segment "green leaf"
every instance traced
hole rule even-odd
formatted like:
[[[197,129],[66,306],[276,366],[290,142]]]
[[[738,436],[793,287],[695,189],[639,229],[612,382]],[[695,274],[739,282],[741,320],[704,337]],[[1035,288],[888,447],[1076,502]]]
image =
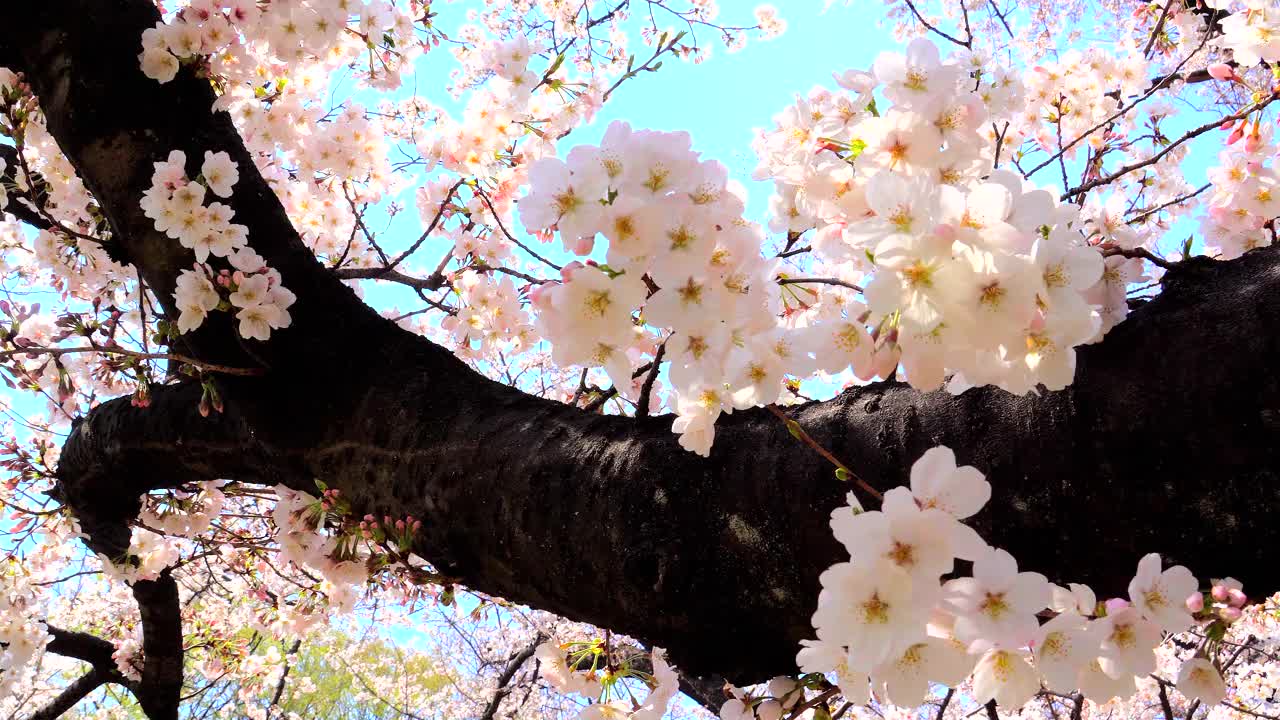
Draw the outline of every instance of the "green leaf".
[[[565,53],[561,52],[556,57],[552,64],[548,69],[545,74],[549,76],[555,73],[561,66],[565,59]]]

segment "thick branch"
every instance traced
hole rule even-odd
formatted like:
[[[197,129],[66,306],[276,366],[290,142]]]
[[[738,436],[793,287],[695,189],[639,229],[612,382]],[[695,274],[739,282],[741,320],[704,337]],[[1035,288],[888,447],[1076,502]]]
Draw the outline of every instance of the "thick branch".
[[[133,595],[139,607],[143,632],[143,649],[144,659],[140,682],[134,692],[149,720],[177,720],[179,714],[184,655],[180,603],[177,584],[168,570],[164,570],[156,580],[138,580],[133,585]]]
[[[114,646],[108,641],[87,633],[66,630],[47,624],[47,630],[52,638],[45,650],[49,652],[83,661],[92,666],[103,670],[115,667],[113,658]]]
[[[114,646],[108,641],[87,633],[62,629],[48,624],[46,629],[52,638],[46,647],[45,651],[80,660],[90,665],[90,671],[70,684],[53,700],[30,716],[27,720],[50,720],[59,717],[103,684],[116,683],[136,692],[137,684],[120,675],[113,658]]]
[[[28,720],[56,720],[84,698],[107,682],[106,674],[95,668],[66,686],[53,700],[29,716]]]

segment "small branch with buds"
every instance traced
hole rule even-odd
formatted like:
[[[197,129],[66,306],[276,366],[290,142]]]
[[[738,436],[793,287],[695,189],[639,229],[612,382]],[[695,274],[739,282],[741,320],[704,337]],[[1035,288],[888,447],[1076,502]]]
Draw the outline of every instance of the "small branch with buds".
[[[788,430],[792,435],[808,446],[836,467],[836,475],[839,479],[853,482],[878,501],[883,501],[883,494],[871,486],[855,474],[841,461],[817,442],[794,420],[789,417],[775,405],[771,404],[765,407],[785,423]]]

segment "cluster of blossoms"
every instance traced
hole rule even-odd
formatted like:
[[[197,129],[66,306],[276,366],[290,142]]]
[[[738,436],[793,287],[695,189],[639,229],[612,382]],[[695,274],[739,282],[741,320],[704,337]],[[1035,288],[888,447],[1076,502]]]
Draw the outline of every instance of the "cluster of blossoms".
[[[760,32],[765,39],[775,38],[783,34],[787,27],[787,22],[779,16],[777,8],[771,5],[766,4],[755,7],[754,13]]]
[[[1015,133],[1031,139],[1039,149],[1052,155],[1073,138],[1084,136],[1118,111],[1124,99],[1145,91],[1149,80],[1149,62],[1137,48],[1118,56],[1101,48],[1091,47],[1083,50],[1069,50],[1056,60],[1039,62],[1024,75],[1025,102],[1013,125]],[[1087,142],[1065,150],[1065,158],[1070,159],[1083,150],[1099,151],[1110,138],[1123,134],[1134,119],[1131,114],[1118,118],[1121,124],[1110,128],[1108,133],[1090,133]],[[1013,136],[1011,148],[1020,144]]]
[[[850,505],[834,510],[830,523],[836,538],[849,550],[852,560],[832,566],[821,577],[822,589],[813,621],[818,640],[804,642],[796,660],[803,673],[833,673],[842,694],[855,705],[869,703],[872,693],[895,706],[913,707],[925,702],[931,682],[954,687],[972,675],[972,698],[980,704],[993,700],[1010,712],[1024,706],[1044,686],[1055,693],[1079,692],[1099,705],[1115,698],[1127,699],[1137,693],[1137,681],[1156,670],[1156,649],[1165,633],[1180,633],[1198,624],[1228,624],[1240,619],[1245,596],[1235,580],[1215,581],[1207,601],[1190,572],[1180,565],[1164,570],[1158,554],[1143,557],[1129,586],[1129,598],[1100,602],[1086,585],[1055,586],[1039,573],[1019,572],[1015,559],[1006,551],[990,547],[963,521],[977,513],[989,500],[992,489],[978,469],[957,465],[951,449],[936,447],[926,452],[911,468],[910,485],[885,492],[881,510],[865,512],[850,494]],[[1178,672],[1177,686],[1184,695],[1211,705],[1223,700],[1225,689],[1219,669],[1205,653],[1197,652]],[[730,720],[759,716],[760,703],[731,699],[721,717]],[[973,576],[939,581],[953,571],[956,558],[973,562]],[[1039,616],[1057,613],[1042,625]]]
[[[141,625],[135,625],[132,633],[117,641],[112,656],[118,670],[122,676],[136,682],[141,680],[144,662],[142,630]]]
[[[368,570],[350,548],[343,552],[338,537],[320,532],[324,528],[330,510],[333,506],[332,494],[337,491],[327,491],[324,500],[277,484],[275,491],[279,499],[272,511],[272,517],[277,528],[276,539],[279,544],[281,559],[312,571],[323,579],[321,587],[330,602],[340,609],[349,610],[356,599],[355,588],[367,580]]]
[[[723,164],[698,159],[687,134],[635,131],[620,121],[609,126],[600,146],[576,146],[564,160],[544,158],[529,168],[531,193],[519,202],[520,217],[528,230],[545,235],[557,229],[567,250],[584,256],[592,252],[597,232],[609,241],[604,264],[574,262],[564,268],[561,283],[545,285],[531,292],[540,333],[552,342],[556,363],[604,367],[621,394],[635,402],[637,383],[632,382],[631,355],[654,351],[655,339],[643,329],[645,325],[664,329],[674,396],[667,402],[679,412],[675,425],[683,447],[708,453],[719,413],[774,402],[781,395],[783,372],[811,373],[810,347],[818,338],[808,331],[778,326],[775,263],[761,258],[762,230],[742,219],[744,204],[741,188],[730,183]]]
[[[222,307],[225,301],[235,310],[240,337],[265,341],[269,339],[271,330],[286,328],[292,322],[287,310],[296,299],[295,295],[281,285],[279,273],[267,267],[262,258],[247,247],[228,256],[234,269],[221,269],[215,273],[210,266],[198,263],[190,270],[185,270],[179,275],[175,290],[175,301],[180,311],[178,330],[184,333],[199,327],[209,312]]]
[[[351,202],[377,202],[397,181],[386,159],[387,147],[380,121],[355,102],[331,113],[323,105],[332,72],[348,67],[358,79],[383,90],[397,88],[425,46],[416,36],[412,19],[426,12],[417,2],[395,4],[381,0],[354,3],[331,0],[261,3],[238,0],[200,0],[183,4],[171,17],[143,34],[140,60],[144,73],[161,82],[170,82],[181,64],[194,64],[214,81],[220,95],[214,106],[231,113],[264,177],[272,184],[304,241],[319,254],[335,257],[349,253],[358,255],[367,249],[349,233],[355,223]]]
[[[287,328],[291,321],[288,310],[297,297],[281,285],[280,273],[268,267],[262,257],[247,246],[247,231],[245,226],[230,222],[233,212],[229,206],[220,202],[204,204],[206,189],[218,197],[229,198],[239,170],[226,152],[206,152],[200,175],[195,181],[189,180],[185,172],[186,158],[183,152],[174,150],[165,161],[156,163],[151,185],[142,198],[141,207],[157,228],[195,252],[197,262],[193,269],[183,271],[176,280],[175,301],[180,312],[177,325],[180,332],[186,333],[200,326],[209,312],[219,308],[236,309],[239,333],[243,337],[266,341],[272,329]],[[226,259],[233,268],[215,271],[205,262],[212,256]]]
[[[400,86],[400,75],[409,69],[419,50],[409,13],[384,0],[353,3],[336,0],[305,0],[260,4],[251,0],[193,0],[172,18],[172,23],[161,22],[143,34],[140,64],[145,75],[164,83],[174,79],[180,65],[206,58],[216,74],[252,74],[258,68],[249,48],[257,43],[269,48],[271,57],[284,64],[308,58],[327,58],[337,64],[358,59],[377,48],[377,62],[370,62],[370,80],[387,90]]]
[[[904,55],[885,53],[876,60],[872,75],[845,73],[840,82],[858,91],[862,113],[838,121],[838,135],[821,135],[791,151],[824,154],[796,179],[817,221],[813,248],[822,260],[862,265],[870,276],[864,287],[868,318],[877,340],[877,351],[897,354],[911,384],[924,390],[939,386],[948,372],[957,375],[957,386],[990,383],[1021,394],[1042,384],[1052,390],[1066,387],[1074,372],[1074,347],[1095,338],[1099,325],[1098,314],[1085,295],[1102,278],[1102,260],[1076,227],[1077,207],[1057,204],[1051,193],[1033,188],[1012,172],[992,171],[992,149],[979,129],[990,122],[981,96],[971,91],[973,80],[965,64],[942,60],[931,42],[917,38]],[[883,114],[868,111],[869,96],[878,85],[891,105]],[[768,166],[787,161],[767,154]]]
[[[206,151],[199,180],[193,182],[186,175],[186,154],[174,149],[166,161],[156,162],[151,186],[143,195],[140,205],[147,217],[153,220],[156,228],[195,253],[198,262],[206,262],[210,255],[224,258],[247,244],[247,231],[245,226],[231,222],[233,212],[229,205],[215,201],[205,206],[206,191],[222,198],[230,198],[234,184],[238,181],[238,169],[227,153]]]
[[[180,560],[185,548],[183,539],[193,539],[206,532],[221,512],[226,498],[220,488],[224,481],[206,481],[197,483],[198,490],[193,493],[178,491],[163,495],[143,495],[138,524],[131,528],[131,542],[124,558],[111,558],[98,554],[102,569],[107,576],[128,584],[141,580],[153,580]]]
[[[1280,214],[1280,177],[1270,163],[1275,151],[1272,136],[1274,126],[1270,123],[1263,125],[1260,116],[1251,121],[1247,118],[1231,126],[1226,148],[1219,152],[1219,165],[1210,169],[1208,175],[1213,187],[1200,228],[1206,246],[1217,251],[1222,259],[1232,259],[1251,249],[1270,244],[1272,239],[1268,224]]]
[[[199,491],[193,493],[177,491],[165,496],[146,495],[143,507],[138,516],[139,521],[146,526],[162,533],[187,538],[193,538],[205,532],[220,514],[226,499],[220,488],[226,481],[203,481],[195,484]]]
[[[22,115],[20,141],[14,141],[23,160],[14,167],[6,167],[14,182],[0,190],[8,209],[16,211],[20,207],[34,212],[33,202],[27,197],[33,190],[44,197],[39,213],[58,223],[56,231],[41,229],[32,243],[22,234],[19,225],[0,212],[0,243],[6,250],[0,264],[6,272],[16,274],[26,283],[46,283],[73,299],[91,302],[97,298],[112,298],[121,293],[133,273],[112,259],[104,246],[67,233],[62,228],[86,230],[95,226],[102,212],[77,174],[75,169],[43,124],[30,89],[10,70],[0,67],[0,109],[12,113],[25,106],[32,110]],[[4,119],[0,125],[9,124],[12,120]]]
[[[618,682],[631,674],[627,672],[597,672],[594,653],[589,649],[574,651],[577,644],[571,643],[563,645],[548,641],[538,646],[535,651],[543,678],[559,692],[576,694],[600,701],[589,705],[576,715],[576,720],[662,720],[673,698],[679,690],[679,677],[675,669],[668,664],[663,649],[655,648],[650,654],[652,673],[640,675],[649,689],[649,694],[640,701],[631,696],[630,703],[621,699]],[[584,658],[589,667],[579,667]]]
[[[4,697],[31,681],[32,663],[50,639],[42,619],[42,604],[32,580],[11,556],[0,569],[0,664],[0,698]]]
[[[531,342],[533,330],[527,313],[521,304],[517,287],[510,277],[496,277],[491,273],[483,273],[467,270],[457,275],[453,285],[460,302],[457,314],[442,319],[441,328],[451,333],[459,355],[465,355],[474,350],[478,355],[488,348],[501,347],[517,353]]]
[[[1260,62],[1275,63],[1280,61],[1280,9],[1267,0],[1245,0],[1241,3],[1234,0],[1206,0],[1206,5],[1217,10],[1231,12],[1221,22],[1222,36],[1220,40],[1222,47],[1231,51],[1234,61],[1244,68],[1255,66]]]

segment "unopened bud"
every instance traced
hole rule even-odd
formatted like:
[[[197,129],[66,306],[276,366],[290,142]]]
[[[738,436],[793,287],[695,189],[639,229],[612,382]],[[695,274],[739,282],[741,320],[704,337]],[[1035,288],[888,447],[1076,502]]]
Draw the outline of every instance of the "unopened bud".
[[[1121,598],[1113,598],[1106,601],[1105,605],[1108,615],[1110,615],[1121,611],[1129,607],[1130,603],[1128,601]]]
[[[756,708],[756,718],[759,720],[778,720],[782,717],[783,711],[782,704],[775,700],[767,700],[760,703]]]
[[[1232,80],[1235,76],[1234,68],[1225,63],[1216,63],[1211,65],[1207,68],[1209,75],[1216,80]]]
[[[1188,610],[1193,613],[1198,613],[1202,611],[1204,607],[1204,601],[1203,594],[1199,592],[1195,592],[1186,599],[1185,603]]]

